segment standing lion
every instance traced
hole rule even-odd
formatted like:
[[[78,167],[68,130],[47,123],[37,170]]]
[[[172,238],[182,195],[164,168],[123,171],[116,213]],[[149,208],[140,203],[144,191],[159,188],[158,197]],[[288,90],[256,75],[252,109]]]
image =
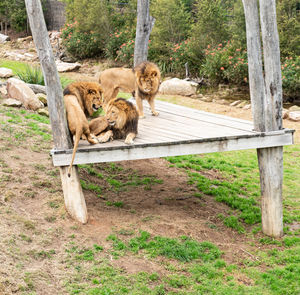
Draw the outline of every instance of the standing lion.
[[[105,70],[100,73],[99,82],[103,88],[104,94],[104,98],[106,103],[110,101],[111,99],[116,98],[119,91],[121,89],[126,92],[130,92],[134,96],[135,96],[138,112],[140,118],[144,118],[143,105],[142,100],[147,100],[150,106],[152,113],[152,115],[157,116],[159,113],[155,109],[154,98],[158,91],[160,83],[161,76],[160,71],[157,65],[151,62],[145,61],[138,65],[133,69],[123,68],[113,68]]]

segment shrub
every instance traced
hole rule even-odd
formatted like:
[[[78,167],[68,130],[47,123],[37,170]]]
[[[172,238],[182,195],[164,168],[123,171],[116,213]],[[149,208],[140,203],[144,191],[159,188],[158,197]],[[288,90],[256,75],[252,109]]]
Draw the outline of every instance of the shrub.
[[[129,40],[129,41],[122,44],[116,52],[117,54],[117,58],[116,56],[115,61],[117,61],[117,60],[128,64],[133,65],[134,51],[134,45],[135,41],[133,40]]]
[[[119,53],[121,54],[120,49],[121,51],[124,46],[128,46],[132,44],[127,44],[127,43],[132,41],[133,37],[133,33],[127,30],[123,31],[116,31],[115,33],[111,34],[109,39],[106,44],[105,51],[105,56],[111,59],[115,59],[118,57]],[[128,60],[125,61],[128,62]]]
[[[208,78],[211,82],[216,84],[222,82],[227,82],[239,85],[247,83],[248,79],[248,71],[247,54],[246,50],[241,48],[237,48],[235,44],[228,41],[228,42],[224,44],[220,43],[215,47],[211,47],[209,44],[205,52],[206,58],[204,63],[201,68],[201,74]]]
[[[282,81],[283,93],[286,98],[296,98],[300,96],[300,56],[296,57],[287,57],[283,60],[282,65]]]
[[[93,31],[86,31],[84,32],[79,30],[77,21],[71,24],[66,24],[62,30],[61,35],[63,42],[63,44],[68,52],[73,56],[81,59],[100,55],[104,52],[101,50],[102,44],[102,40],[101,36],[97,33]]]
[[[170,68],[177,73],[179,73],[181,76],[185,74],[185,64],[188,63],[190,73],[194,76],[198,74],[199,70],[199,67],[202,61],[202,54],[199,54],[199,51],[196,55],[193,39],[188,39],[180,43],[176,44],[171,48],[170,61],[172,65]]]

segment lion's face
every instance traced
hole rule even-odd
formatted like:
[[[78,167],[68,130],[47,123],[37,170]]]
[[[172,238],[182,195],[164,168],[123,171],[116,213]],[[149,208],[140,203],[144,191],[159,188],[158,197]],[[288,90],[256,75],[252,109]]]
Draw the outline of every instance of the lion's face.
[[[123,129],[126,123],[126,113],[122,110],[121,110],[117,107],[113,105],[109,105],[107,109],[106,110],[106,117],[109,125],[117,129]]]
[[[86,92],[85,99],[86,104],[86,108],[88,112],[88,113],[91,117],[95,111],[102,107],[103,103],[103,98],[102,94],[103,92],[101,87],[97,85],[93,85],[93,87],[89,87]]]
[[[144,62],[136,67],[135,66],[135,71],[136,79],[139,89],[144,93],[150,95],[156,94],[158,90],[160,82],[160,72],[158,68],[155,64],[148,62]]]
[[[157,78],[157,72],[153,72],[149,75],[145,76],[141,76],[139,82],[140,80],[140,85],[142,89],[145,93],[150,93],[153,89],[155,87],[153,87]]]

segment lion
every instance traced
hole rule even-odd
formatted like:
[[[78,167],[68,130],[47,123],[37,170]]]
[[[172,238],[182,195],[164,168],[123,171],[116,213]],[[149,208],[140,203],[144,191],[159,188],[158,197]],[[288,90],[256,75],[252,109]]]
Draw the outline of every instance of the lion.
[[[68,171],[68,175],[70,178],[70,173],[74,160],[76,151],[78,147],[79,140],[83,137],[87,139],[90,144],[94,144],[98,143],[98,140],[92,136],[90,131],[88,122],[87,117],[92,116],[95,111],[102,107],[103,103],[103,91],[101,87],[98,83],[92,82],[75,82],[70,84],[65,88],[63,92],[67,118],[68,126],[69,130],[72,135],[73,145],[74,143],[72,158]]]
[[[112,139],[125,139],[125,144],[133,144],[133,141],[136,136],[138,132],[138,122],[139,116],[136,107],[130,102],[123,98],[117,98],[111,100],[108,104],[104,106],[105,116],[96,118],[90,121],[89,126],[91,133],[97,136],[99,142],[106,142]]]
[[[152,115],[156,116],[160,113],[155,110],[154,98],[158,91],[160,83],[161,76],[160,71],[157,65],[151,62],[146,61],[141,63],[132,69],[124,68],[113,68],[105,70],[100,73],[99,80],[104,92],[104,98],[106,102],[116,97],[118,93],[120,88],[124,91],[132,93],[133,96],[135,96],[138,112],[140,118],[144,118],[143,105],[142,101],[143,99],[147,100],[149,104],[151,109]]]

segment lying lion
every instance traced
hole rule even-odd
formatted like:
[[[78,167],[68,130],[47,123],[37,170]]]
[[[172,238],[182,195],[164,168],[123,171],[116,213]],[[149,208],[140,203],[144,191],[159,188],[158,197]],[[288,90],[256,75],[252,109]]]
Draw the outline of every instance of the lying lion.
[[[99,80],[104,92],[103,94],[106,103],[110,100],[117,97],[120,87],[123,91],[132,93],[136,100],[138,112],[140,118],[144,118],[143,105],[142,101],[143,99],[147,100],[150,106],[153,115],[156,116],[160,113],[155,110],[154,99],[158,91],[161,77],[159,68],[153,63],[145,61],[138,65],[134,69],[122,68],[113,68],[105,70],[100,73]]]
[[[94,144],[98,143],[97,139],[91,135],[88,121],[86,116],[91,116],[96,111],[103,105],[103,100],[102,95],[103,91],[99,84],[94,82],[75,82],[70,84],[65,88],[63,92],[67,118],[69,130],[73,137],[72,139],[74,144],[72,158],[68,171],[68,175],[70,178],[70,173],[74,160],[79,141],[82,136],[85,136],[89,143]]]
[[[104,117],[99,117],[90,121],[89,126],[91,133],[97,136],[99,142],[106,142],[112,139],[121,139],[125,138],[125,144],[133,144],[133,141],[137,134],[138,122],[138,113],[134,105],[130,102],[122,98],[116,98],[118,99],[113,99],[104,107],[106,114]]]

